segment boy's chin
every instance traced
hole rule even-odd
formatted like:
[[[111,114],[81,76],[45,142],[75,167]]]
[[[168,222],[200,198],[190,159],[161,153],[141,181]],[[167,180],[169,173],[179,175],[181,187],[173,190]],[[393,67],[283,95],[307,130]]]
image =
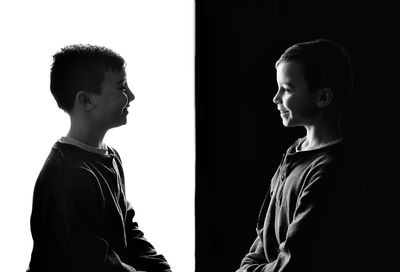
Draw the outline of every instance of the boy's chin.
[[[123,126],[127,124],[127,120],[126,118],[122,118],[124,119],[120,120],[120,122],[115,123],[108,128],[110,129],[115,128]]]
[[[289,122],[285,122],[282,124],[286,127],[298,127],[301,125],[294,124]]]
[[[116,127],[118,127],[123,126],[127,124],[127,120],[125,117],[124,120],[122,120],[119,124],[118,123]]]

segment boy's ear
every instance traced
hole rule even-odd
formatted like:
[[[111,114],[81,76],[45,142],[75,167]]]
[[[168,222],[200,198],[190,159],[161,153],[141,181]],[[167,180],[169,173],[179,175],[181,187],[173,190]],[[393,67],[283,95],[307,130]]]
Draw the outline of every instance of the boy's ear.
[[[329,105],[332,101],[333,97],[333,93],[332,89],[328,88],[322,88],[324,89],[320,89],[319,92],[317,103],[317,107],[319,108],[323,108]]]
[[[92,100],[90,94],[85,91],[79,91],[76,96],[76,102],[81,108],[85,110],[89,110],[93,109],[94,105]]]

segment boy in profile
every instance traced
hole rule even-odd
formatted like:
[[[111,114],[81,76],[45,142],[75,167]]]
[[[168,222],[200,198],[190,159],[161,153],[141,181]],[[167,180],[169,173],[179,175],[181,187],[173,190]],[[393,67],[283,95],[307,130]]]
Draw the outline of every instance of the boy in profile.
[[[361,253],[363,249],[361,233],[363,229],[362,218],[366,197],[363,183],[358,176],[353,160],[341,133],[340,122],[342,109],[353,86],[352,70],[347,54],[341,45],[329,40],[320,39],[313,41],[295,44],[287,49],[275,64],[278,89],[273,99],[285,127],[303,126],[307,134],[293,143],[286,151],[271,181],[270,186],[259,215],[256,238],[247,254],[243,259],[237,272],[298,271],[314,272],[347,271],[364,271],[360,268],[365,260]]]
[[[31,230],[34,244],[28,271],[35,272],[124,271],[170,272],[170,266],[162,255],[158,254],[152,245],[146,240],[133,219],[135,213],[126,198],[124,175],[121,159],[117,151],[103,142],[105,135],[109,129],[126,124],[129,105],[135,98],[127,84],[124,59],[119,55],[108,48],[90,45],[72,45],[63,48],[53,56],[50,89],[59,107],[69,114],[71,123],[68,134],[55,143],[38,177],[35,185],[31,218]]]

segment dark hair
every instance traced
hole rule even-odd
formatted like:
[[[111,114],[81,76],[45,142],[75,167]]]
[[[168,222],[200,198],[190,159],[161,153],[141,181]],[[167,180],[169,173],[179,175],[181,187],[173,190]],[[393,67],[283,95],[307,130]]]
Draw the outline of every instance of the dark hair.
[[[287,49],[281,56],[276,63],[275,68],[282,62],[289,61],[296,61],[302,64],[304,68],[304,76],[311,92],[315,91],[322,88],[330,88],[333,92],[333,99],[332,103],[339,108],[343,107],[353,87],[353,78],[351,64],[347,53],[343,47],[337,43],[333,41],[325,39],[317,39],[317,40],[294,44]]]
[[[75,44],[67,46],[63,48],[53,56],[53,62],[51,67],[50,80],[50,90],[60,108],[69,113],[73,108],[75,97],[78,91],[83,90],[94,93],[100,93],[101,84],[104,79],[104,72],[109,70],[114,71],[121,71],[125,65],[124,59],[112,50],[105,47],[92,45]]]

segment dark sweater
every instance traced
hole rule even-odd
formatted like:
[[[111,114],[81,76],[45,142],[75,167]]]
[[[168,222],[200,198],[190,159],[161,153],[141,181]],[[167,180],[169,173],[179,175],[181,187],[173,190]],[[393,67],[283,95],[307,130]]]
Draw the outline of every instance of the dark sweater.
[[[133,219],[135,213],[125,196],[124,174],[119,154],[113,149],[109,147],[109,155],[102,155],[86,151],[73,145],[56,142],[51,151],[40,173],[35,186],[31,219],[31,230],[34,243],[31,258],[29,272],[86,271],[135,271],[166,272],[171,270],[164,257],[158,254],[152,245],[146,240]]]
[[[249,252],[242,261],[238,272],[264,272],[268,271],[295,272],[305,271],[310,272],[325,271],[360,271],[361,262],[365,262],[362,255],[363,245],[363,221],[365,213],[366,195],[365,187],[358,175],[345,144],[341,142],[314,150],[296,152],[296,147],[305,139],[299,139],[288,149],[271,181],[270,188],[260,212],[257,228],[257,236]]]

